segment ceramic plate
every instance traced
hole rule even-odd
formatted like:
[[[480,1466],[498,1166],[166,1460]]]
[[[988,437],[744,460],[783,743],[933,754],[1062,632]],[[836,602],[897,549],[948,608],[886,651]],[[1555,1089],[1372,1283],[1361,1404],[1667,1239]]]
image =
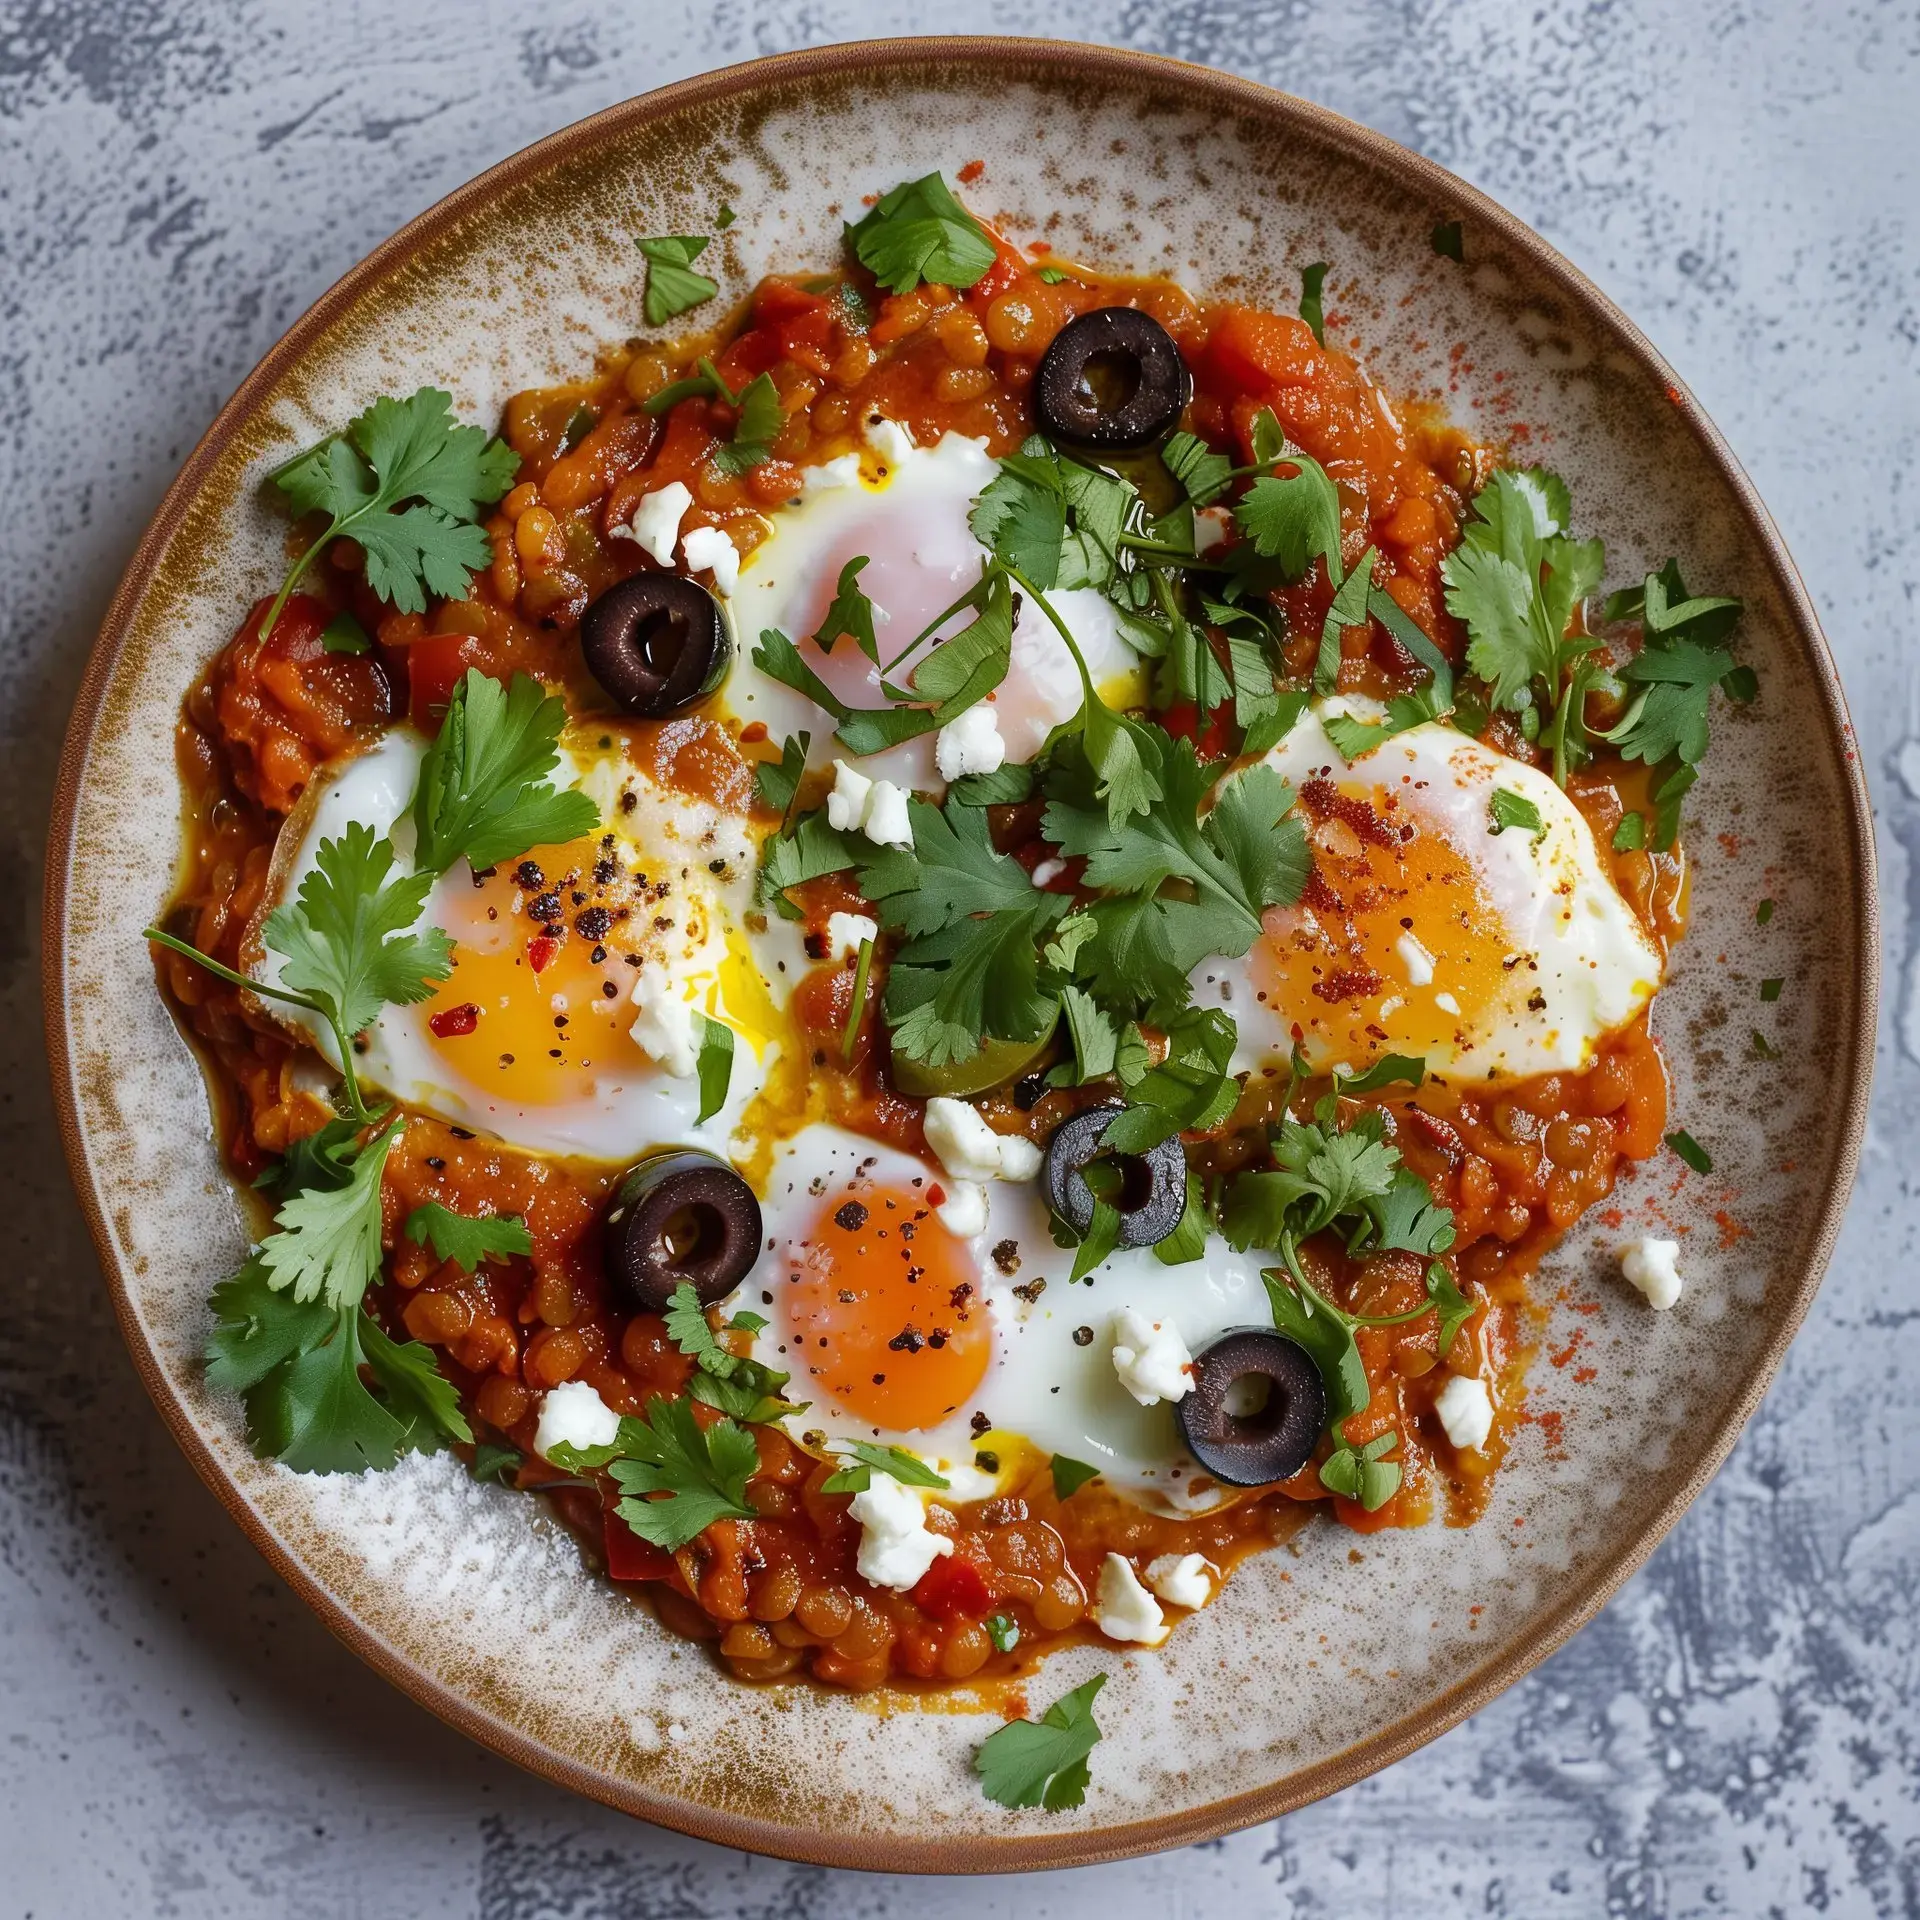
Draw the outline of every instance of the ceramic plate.
[[[1134,53],[973,39],[844,46],[752,64],[647,95],[554,136],[449,197],[348,274],[270,353],[215,422],[168,494],[113,603],[71,723],[48,864],[46,1011],[67,1148],[127,1338],[175,1437],[265,1555],[344,1640],[409,1693],[499,1752],[614,1806],[729,1845],[840,1865],[952,1871],[1071,1864],[1178,1844],[1266,1818],[1360,1778],[1475,1710],[1570,1635],[1645,1556],[1725,1455],[1808,1306],[1848,1194],[1866,1103],[1877,957],[1867,800],[1834,667],[1780,538],[1721,439],[1640,334],[1541,240],[1478,193],[1377,135],[1258,85]],[[381,393],[447,385],[463,418],[491,419],[514,390],[570,377],[637,324],[636,233],[702,231],[721,199],[741,216],[717,247],[728,289],[836,256],[844,212],[900,179],[981,159],[975,207],[1068,256],[1291,309],[1302,263],[1333,261],[1338,321],[1392,391],[1441,399],[1460,422],[1560,470],[1620,581],[1677,552],[1693,578],[1746,597],[1740,651],[1759,670],[1760,701],[1723,720],[1687,812],[1695,918],[1655,1015],[1682,1124],[1714,1155],[1707,1179],[1661,1156],[1548,1262],[1539,1291],[1551,1309],[1529,1380],[1526,1424],[1479,1525],[1355,1537],[1326,1524],[1243,1569],[1159,1654],[1078,1648],[1048,1663],[1037,1700],[1108,1669],[1092,1790],[1078,1812],[1011,1814],[981,1797],[969,1756],[994,1719],[804,1689],[746,1690],[582,1568],[573,1542],[529,1500],[475,1484],[449,1455],[361,1479],[300,1477],[249,1455],[237,1404],[207,1392],[200,1363],[209,1285],[239,1262],[248,1228],[215,1152],[200,1074],[157,994],[139,926],[170,894],[178,849],[172,733],[185,688],[283,566],[284,521],[263,502],[262,475]],[[1656,1224],[1685,1230],[1686,1299],[1657,1317],[1619,1281],[1610,1245]],[[1749,1038],[1763,974],[1794,982],[1768,1016],[1781,1059],[1755,1061]],[[1465,265],[1434,252],[1433,227],[1463,222]]]

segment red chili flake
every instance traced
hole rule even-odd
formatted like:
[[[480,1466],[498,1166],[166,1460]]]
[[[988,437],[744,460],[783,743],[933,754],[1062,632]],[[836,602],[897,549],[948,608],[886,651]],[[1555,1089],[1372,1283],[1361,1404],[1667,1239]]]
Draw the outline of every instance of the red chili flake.
[[[529,942],[527,953],[529,965],[536,975],[543,971],[551,962],[559,950],[559,941],[551,936],[539,935]]]
[[[1366,966],[1336,969],[1327,979],[1314,982],[1311,990],[1315,995],[1333,1005],[1350,999],[1361,1000],[1377,996],[1384,984],[1383,976]]]
[[[937,1181],[927,1187],[927,1197],[930,1204],[936,1208],[944,1205],[948,1197],[944,1189]]]
[[[984,1576],[975,1564],[956,1555],[938,1559],[912,1591],[912,1597],[922,1610],[938,1618],[981,1617],[992,1603],[991,1593]]]
[[[961,184],[966,185],[974,184],[983,176],[986,169],[984,160],[975,159],[967,162],[958,169],[956,177]]]
[[[470,1035],[476,1030],[480,1015],[480,1009],[473,1003],[464,1004],[443,1010],[429,1017],[428,1026],[435,1037],[443,1039]]]

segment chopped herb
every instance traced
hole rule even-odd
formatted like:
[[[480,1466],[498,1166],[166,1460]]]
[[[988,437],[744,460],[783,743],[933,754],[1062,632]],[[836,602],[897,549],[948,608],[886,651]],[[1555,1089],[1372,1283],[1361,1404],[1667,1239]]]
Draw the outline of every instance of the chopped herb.
[[[842,1045],[843,1063],[851,1065],[856,1050],[859,1032],[865,1008],[874,948],[873,938],[868,937],[860,941]]]
[[[491,543],[477,521],[480,508],[505,495],[519,466],[518,455],[482,429],[453,422],[451,395],[425,386],[405,401],[379,398],[344,430],[285,464],[271,476],[298,516],[325,514],[329,524],[293,563],[259,630],[269,636],[299,578],[336,538],[349,535],[361,548],[366,583],[379,598],[403,612],[424,613],[428,592],[453,600],[465,597],[472,575],[491,563]]]
[[[950,1490],[950,1482],[913,1454],[894,1446],[855,1441],[846,1450],[852,1457],[851,1463],[843,1466],[820,1485],[820,1491],[830,1493],[858,1493],[868,1489],[873,1472],[880,1472],[906,1485],[941,1490]]]
[[[1362,1074],[1348,1076],[1336,1069],[1333,1076],[1336,1092],[1344,1097],[1353,1097],[1393,1085],[1404,1084],[1416,1091],[1423,1085],[1426,1075],[1425,1058],[1389,1054],[1383,1056]]]
[[[1751,1031],[1752,1050],[1756,1057],[1767,1060],[1776,1060],[1783,1057],[1781,1050],[1768,1040],[1758,1029]]]
[[[1507,789],[1496,788],[1490,798],[1490,832],[1496,835],[1508,829],[1520,829],[1538,837],[1547,830],[1537,805],[1531,799]]]
[[[863,654],[877,666],[880,658],[874,627],[874,605],[858,584],[858,574],[871,563],[866,555],[847,560],[839,575],[834,598],[813,638],[823,652],[830,653],[836,641],[843,635],[852,638]]]
[[[948,789],[949,800],[976,807],[1017,804],[1029,798],[1034,787],[1035,769],[1031,764],[1008,763],[991,773],[966,775],[955,781]]]
[[[1433,251],[1438,255],[1461,264],[1464,260],[1463,229],[1459,220],[1437,223],[1431,231],[1430,241]]]
[[[1646,815],[1637,811],[1630,811],[1623,815],[1612,836],[1612,849],[1617,852],[1635,851],[1644,849],[1646,834]]]
[[[1099,1468],[1063,1455],[1054,1454],[1051,1468],[1055,1496],[1063,1501],[1072,1497],[1077,1490],[1100,1474]]]
[[[1071,278],[1062,268],[1049,264],[1043,264],[1036,269],[1037,275],[1043,284],[1056,285]]]
[[[1441,1358],[1445,1358],[1459,1330],[1476,1310],[1476,1302],[1462,1292],[1445,1262],[1436,1260],[1428,1266],[1426,1277],[1427,1291],[1438,1313],[1438,1335],[1437,1350]]]
[[[1317,343],[1324,348],[1325,344],[1322,292],[1329,265],[1325,262],[1316,262],[1303,268],[1301,272],[1301,296],[1299,304],[1299,316],[1309,327]]]
[[[1784,978],[1770,978],[1762,980],[1760,988],[1760,999],[1765,1003],[1771,1004],[1779,1000],[1784,984]]]
[[[1707,1152],[1686,1131],[1677,1131],[1666,1136],[1666,1144],[1692,1170],[1703,1175],[1712,1172],[1712,1161]]]
[[[1017,1623],[1004,1613],[994,1613],[982,1624],[996,1652],[1009,1653],[1019,1644],[1021,1632]]]
[[[1234,508],[1238,528],[1258,556],[1276,561],[1289,582],[1303,578],[1316,558],[1323,560],[1331,578],[1340,575],[1340,522],[1338,496],[1325,468],[1306,454],[1285,448],[1283,461],[1295,469],[1290,475],[1268,474],[1256,479]]]
[[[363,627],[350,611],[343,610],[334,614],[320,636],[325,651],[334,654],[362,655],[371,651],[371,642]]]
[[[697,1057],[697,1074],[700,1091],[700,1102],[696,1124],[703,1124],[723,1109],[730,1085],[735,1051],[734,1031],[722,1022],[703,1015],[701,1037]]]
[[[772,442],[785,423],[779,394],[768,373],[757,374],[733,401],[737,414],[732,440],[713,455],[713,464],[723,473],[736,476],[772,458]]]
[[[1082,1806],[1089,1782],[1088,1757],[1102,1735],[1092,1713],[1093,1702],[1108,1678],[1103,1672],[1055,1702],[1038,1721],[1020,1720],[1003,1725],[983,1742],[974,1758],[986,1797],[1006,1807],[1061,1811]]]
[[[1358,1502],[1368,1512],[1378,1511],[1398,1491],[1403,1474],[1399,1464],[1384,1457],[1400,1444],[1400,1433],[1390,1430],[1357,1449],[1344,1441],[1319,1469],[1320,1481],[1329,1491]]]
[[[715,220],[715,227],[717,232],[724,232],[736,222],[737,216],[735,212],[729,205],[723,204],[720,208]]]
[[[649,265],[643,307],[646,324],[656,328],[706,302],[718,292],[717,283],[692,270],[692,264],[710,245],[709,236],[671,235],[638,239],[636,245]]]
[[[956,199],[938,171],[890,190],[847,234],[858,258],[890,293],[906,293],[925,281],[963,290],[981,279],[993,265],[997,254],[983,227]]]
[[[782,1398],[791,1376],[746,1356],[735,1355],[720,1345],[692,1284],[683,1281],[673,1290],[665,1317],[666,1330],[682,1353],[697,1363],[688,1390],[692,1397],[748,1424],[770,1424],[802,1409]],[[741,1312],[728,1323],[727,1331],[762,1331],[767,1323],[758,1315]]]
[[[806,771],[807,756],[811,741],[810,733],[803,730],[783,741],[779,762],[758,762],[755,767],[756,792],[762,804],[781,817],[781,829],[783,833],[789,829],[794,805]]]
[[[471,1467],[472,1477],[481,1482],[492,1482],[505,1486],[512,1485],[525,1460],[515,1448],[492,1442],[482,1441],[475,1446]]]
[[[533,1242],[525,1220],[516,1216],[466,1217],[435,1201],[429,1201],[414,1209],[405,1222],[405,1236],[420,1246],[430,1246],[437,1258],[454,1262],[471,1275],[488,1259],[500,1260],[531,1254]]]
[[[1757,924],[1764,926],[1768,924],[1774,916],[1775,908],[1775,903],[1770,897],[1761,901],[1756,910],[1755,917]]]
[[[563,434],[562,443],[562,452],[574,450],[596,424],[596,416],[593,409],[583,404],[576,408],[567,421]]]
[[[679,1551],[719,1518],[755,1519],[758,1513],[746,1499],[746,1483],[759,1466],[758,1449],[750,1433],[725,1415],[705,1429],[695,1420],[690,1400],[669,1401],[657,1396],[649,1401],[646,1418],[621,1420],[622,1457],[611,1462],[609,1471],[626,1496],[617,1505],[618,1516],[642,1539],[669,1552]]]

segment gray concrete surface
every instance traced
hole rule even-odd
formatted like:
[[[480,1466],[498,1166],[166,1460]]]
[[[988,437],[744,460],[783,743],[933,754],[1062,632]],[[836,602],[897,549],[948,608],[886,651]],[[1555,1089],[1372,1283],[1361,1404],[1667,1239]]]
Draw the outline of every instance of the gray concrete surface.
[[[404,0],[0,0],[0,869],[12,907],[0,923],[0,1916],[361,1916],[693,1920],[714,1916],[1293,1916],[1920,1914],[1920,1302],[1915,1289],[1920,1072],[1920,682],[1912,636],[1920,560],[1919,9],[1831,0],[1509,5],[1505,0],[1056,0],[1054,7],[764,0],[427,4]],[[1572,1646],[1468,1725],[1338,1799],[1219,1844],[1134,1864],[1016,1881],[909,1883],[757,1862],[642,1827],[520,1776],[409,1706],[334,1644],[277,1583],[175,1454],[119,1346],[54,1141],[39,1051],[34,906],[55,745],[99,614],[145,520],[202,425],[288,322],[373,242],[499,156],[610,101],[712,66],[798,44],[961,26],[1125,42],[1239,69],[1363,119],[1462,173],[1539,227],[1639,318],[1723,425],[1785,529],[1840,654],[1881,816],[1890,982],[1874,1129],[1837,1264],[1774,1390],[1728,1466],[1630,1588]]]

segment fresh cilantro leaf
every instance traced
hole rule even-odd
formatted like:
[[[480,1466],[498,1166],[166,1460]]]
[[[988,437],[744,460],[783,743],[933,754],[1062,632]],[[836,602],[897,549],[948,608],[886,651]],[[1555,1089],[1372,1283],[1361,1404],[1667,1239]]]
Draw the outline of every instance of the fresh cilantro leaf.
[[[1115,1071],[1120,1041],[1119,1025],[1085,990],[1069,982],[1061,986],[1060,999],[1074,1053],[1072,1065],[1062,1062],[1049,1071],[1049,1082],[1059,1085],[1081,1085],[1110,1075]]]
[[[665,1317],[666,1330],[682,1353],[697,1363],[687,1391],[695,1398],[749,1424],[767,1424],[800,1410],[782,1397],[791,1376],[747,1356],[735,1355],[720,1344],[692,1285],[683,1281],[673,1290]],[[727,1326],[751,1332],[764,1329],[766,1322],[756,1315],[741,1312]],[[615,1452],[632,1452],[624,1443]]]
[[[1169,474],[1183,490],[1188,501],[1194,508],[1205,507],[1224,492],[1233,475],[1232,462],[1228,457],[1213,450],[1207,443],[1191,433],[1180,431],[1170,436],[1160,451],[1160,457]]]
[[[566,423],[561,442],[563,452],[571,452],[596,425],[597,417],[593,409],[583,403],[576,407]]]
[[[969,525],[980,543],[1035,590],[1109,587],[1118,568],[1122,538],[1139,494],[1130,482],[1063,456],[1041,436],[1031,436],[1017,454],[1005,456],[971,511]]]
[[[1704,1175],[1712,1172],[1712,1160],[1708,1153],[1686,1131],[1677,1131],[1666,1136],[1666,1144],[1692,1171]]]
[[[300,1193],[284,1203],[276,1215],[277,1231],[263,1240],[254,1257],[270,1286],[290,1290],[296,1302],[322,1298],[334,1309],[356,1306],[381,1267],[381,1182],[388,1156],[405,1123],[398,1121],[362,1147],[354,1160],[351,1179],[345,1187]]]
[[[1100,1144],[1111,1153],[1141,1155],[1182,1130],[1206,1132],[1224,1122],[1238,1103],[1241,1085],[1229,1069],[1238,1035],[1233,1020],[1220,1009],[1186,1009],[1167,1023],[1167,1058],[1131,1079],[1122,1074],[1129,1104],[1106,1128]]]
[[[1005,1613],[994,1613],[983,1624],[991,1643],[996,1651],[1002,1653],[1010,1652],[1018,1645],[1021,1635],[1019,1625]]]
[[[1364,624],[1368,618],[1376,553],[1370,547],[1341,582],[1326,613],[1315,669],[1314,685],[1316,692],[1331,693],[1336,689],[1342,656],[1341,637],[1346,628]],[[1330,570],[1335,563],[1329,559]]]
[[[778,392],[767,372],[756,375],[733,401],[738,412],[731,440],[713,455],[713,465],[723,473],[736,476],[772,458],[772,444],[782,427],[785,419]]]
[[[1107,1676],[1100,1673],[1053,1704],[1038,1722],[1022,1720],[1007,1723],[987,1738],[976,1753],[974,1763],[986,1797],[1008,1808],[1038,1807],[1053,1812],[1082,1806],[1089,1782],[1088,1757],[1102,1735],[1091,1708]]]
[[[324,651],[334,654],[362,655],[371,651],[371,642],[364,629],[351,612],[343,610],[334,614],[321,635]]]
[[[565,702],[528,675],[516,674],[510,688],[471,668],[454,689],[440,733],[422,761],[412,809],[416,838],[415,865],[418,875],[438,875],[464,855],[476,872],[522,855],[534,846],[561,844],[591,834],[599,825],[598,811],[586,794],[553,788],[546,777],[559,765],[558,737],[566,718]]]
[[[1646,816],[1639,811],[1628,811],[1622,818],[1614,830],[1611,841],[1613,851],[1620,852],[1642,850],[1646,839]]]
[[[1063,1501],[1069,1499],[1081,1487],[1097,1477],[1101,1470],[1097,1467],[1061,1454],[1054,1454],[1051,1465],[1052,1481],[1056,1497]]]
[[[478,1481],[496,1483],[503,1486],[513,1486],[525,1459],[516,1449],[493,1442],[483,1442],[476,1445],[471,1465],[472,1476]]]
[[[1031,763],[1007,763],[993,772],[963,776],[948,787],[948,799],[976,807],[1017,804],[1031,797],[1036,771]]]
[[[385,1407],[407,1429],[411,1450],[432,1451],[445,1438],[468,1443],[474,1436],[460,1409],[456,1390],[439,1371],[432,1349],[420,1341],[395,1342],[364,1310],[359,1317],[358,1330],[365,1361],[383,1394]]]
[[[1432,641],[1382,587],[1373,587],[1367,596],[1367,614],[1385,627],[1404,651],[1430,674],[1426,684],[1392,697],[1383,723],[1362,723],[1344,715],[1329,716],[1322,722],[1331,741],[1349,764],[1394,736],[1426,722],[1442,719],[1455,710],[1456,696],[1452,667]]]
[[[758,1517],[746,1497],[746,1483],[758,1466],[758,1450],[750,1433],[725,1416],[704,1429],[695,1418],[690,1401],[671,1401],[654,1396],[644,1419],[622,1421],[622,1443],[633,1456],[612,1461],[609,1471],[626,1496],[617,1505],[618,1516],[642,1539],[671,1553],[687,1545],[717,1519]]]
[[[1460,1329],[1476,1310],[1477,1303],[1462,1292],[1445,1262],[1436,1260],[1429,1265],[1426,1276],[1427,1291],[1437,1310],[1438,1322],[1438,1355],[1444,1359]]]
[[[864,654],[877,666],[881,663],[874,627],[874,606],[858,584],[858,575],[870,562],[868,556],[862,555],[847,561],[839,575],[834,598],[813,638],[822,651],[830,653],[836,641],[843,635],[852,638]]]
[[[842,1468],[822,1483],[820,1491],[857,1493],[868,1489],[873,1472],[880,1472],[906,1485],[945,1490],[950,1488],[951,1482],[912,1454],[895,1446],[856,1441],[847,1447],[853,1463]]]
[[[1782,1051],[1757,1029],[1752,1029],[1751,1034],[1752,1052],[1756,1058],[1772,1061],[1782,1058]]]
[[[429,871],[392,879],[393,849],[368,826],[352,822],[341,838],[323,840],[293,905],[275,909],[264,924],[264,944],[283,957],[282,983],[317,1000],[349,1040],[369,1026],[385,1004],[410,1004],[426,999],[452,969],[452,943],[438,928],[412,932],[434,880]]]
[[[700,1101],[696,1124],[703,1124],[723,1109],[730,1085],[735,1051],[734,1031],[722,1022],[703,1016],[703,1025],[697,1060],[697,1073],[700,1092]]]
[[[455,424],[450,394],[425,386],[406,400],[378,399],[346,429],[280,467],[272,477],[298,515],[325,514],[329,524],[291,567],[259,630],[268,636],[300,576],[336,538],[349,534],[363,549],[365,578],[377,596],[404,612],[425,612],[427,590],[447,598],[464,598],[472,575],[491,563],[491,544],[477,522],[480,507],[504,496],[518,470],[518,456],[482,429]]]
[[[1076,1242],[1076,1255],[1069,1277],[1069,1284],[1076,1283],[1089,1275],[1108,1259],[1118,1247],[1121,1224],[1121,1216],[1115,1204],[1107,1198],[1096,1195],[1088,1227]],[[1071,1231],[1065,1221],[1056,1221],[1056,1237]]]
[[[811,880],[851,869],[855,865],[854,838],[830,828],[823,808],[801,816],[790,833],[771,836],[763,843],[757,890],[759,898],[788,918],[801,918],[800,909],[787,900],[788,891]]]
[[[255,1187],[283,1200],[306,1190],[332,1190],[346,1186],[352,1178],[352,1165],[362,1127],[361,1121],[347,1117],[330,1120],[315,1132],[290,1142],[283,1159],[272,1163],[253,1183]]]
[[[1698,778],[1696,766],[1683,762],[1673,768],[1653,794],[1655,810],[1653,844],[1657,851],[1669,851],[1675,843],[1679,832],[1682,802]]]
[[[859,222],[850,227],[848,237],[859,260],[890,293],[904,293],[925,282],[961,289],[973,286],[994,265],[995,251],[982,225],[957,201],[938,171],[890,190]]]
[[[1333,1425],[1366,1407],[1372,1393],[1351,1324],[1345,1318],[1321,1309],[1287,1282],[1287,1277],[1274,1269],[1262,1272],[1276,1330],[1294,1340],[1314,1361],[1327,1391],[1330,1418]]]
[[[1372,1196],[1362,1202],[1365,1220],[1350,1237],[1348,1252],[1362,1256],[1391,1251],[1407,1251],[1429,1256],[1445,1252],[1455,1241],[1452,1212],[1435,1201],[1428,1183],[1403,1164],[1393,1170],[1392,1183],[1384,1194]]]
[[[1401,1465],[1384,1457],[1400,1444],[1400,1433],[1390,1430],[1357,1449],[1344,1442],[1322,1465],[1318,1473],[1322,1484],[1331,1492],[1358,1502],[1368,1512],[1378,1511],[1398,1491],[1402,1476]]]
[[[654,328],[706,302],[718,292],[717,283],[692,270],[692,264],[710,244],[709,236],[678,235],[641,238],[635,244],[649,265],[643,307],[646,324]]]
[[[1438,255],[1461,264],[1464,260],[1463,229],[1459,220],[1437,223],[1431,231],[1430,241],[1433,251]]]
[[[1301,296],[1299,304],[1299,316],[1309,327],[1318,345],[1325,347],[1323,300],[1322,295],[1329,264],[1325,262],[1316,262],[1303,268],[1301,272]]]
[[[1505,788],[1495,788],[1489,802],[1490,832],[1495,835],[1509,829],[1519,829],[1538,836],[1545,832],[1545,825],[1537,805],[1525,796]]]
[[[430,1245],[438,1259],[455,1261],[467,1274],[475,1273],[486,1259],[503,1260],[532,1253],[532,1237],[523,1218],[515,1216],[467,1217],[455,1212],[436,1201],[429,1201],[414,1210],[405,1221],[405,1237],[422,1246]]]
[[[1426,1062],[1424,1058],[1389,1054],[1383,1056],[1364,1072],[1350,1076],[1334,1070],[1335,1090],[1343,1097],[1357,1096],[1393,1085],[1404,1084],[1417,1091],[1426,1078]]]
[[[322,1343],[335,1330],[337,1311],[320,1300],[300,1301],[274,1287],[257,1256],[249,1259],[235,1276],[215,1287],[209,1299],[216,1321],[206,1349],[210,1386],[246,1397],[284,1363]]]
[[[1165,1265],[1187,1264],[1203,1257],[1208,1233],[1208,1220],[1203,1191],[1198,1176],[1190,1171],[1187,1176],[1186,1198],[1180,1220],[1172,1233],[1154,1245],[1153,1250],[1156,1260]]]
[[[724,232],[734,224],[738,216],[730,206],[723,204],[718,211],[714,222],[716,231]]]
[[[1640,690],[1621,722],[1604,736],[1625,759],[1656,763],[1671,759],[1697,765],[1707,751],[1709,695],[1737,669],[1731,655],[1721,648],[1703,648],[1685,640],[1644,649],[1621,670],[1621,677]]]
[[[1757,924],[1763,926],[1769,924],[1775,913],[1775,902],[1770,898],[1766,898],[1759,903],[1755,912],[1755,919]]]
[[[790,826],[792,810],[805,774],[811,734],[803,730],[782,742],[780,761],[776,763],[760,761],[755,768],[756,793],[762,804],[781,817],[783,833]]]
[[[1289,475],[1268,474],[1256,479],[1234,509],[1239,530],[1259,557],[1277,561],[1289,582],[1304,578],[1316,558],[1324,562],[1331,578],[1340,574],[1340,518],[1338,497],[1331,479],[1317,460],[1289,447],[1282,457],[1295,470]]]
[[[1763,1003],[1772,1004],[1779,1000],[1784,984],[1784,978],[1769,978],[1762,981],[1760,987],[1760,998]]]

